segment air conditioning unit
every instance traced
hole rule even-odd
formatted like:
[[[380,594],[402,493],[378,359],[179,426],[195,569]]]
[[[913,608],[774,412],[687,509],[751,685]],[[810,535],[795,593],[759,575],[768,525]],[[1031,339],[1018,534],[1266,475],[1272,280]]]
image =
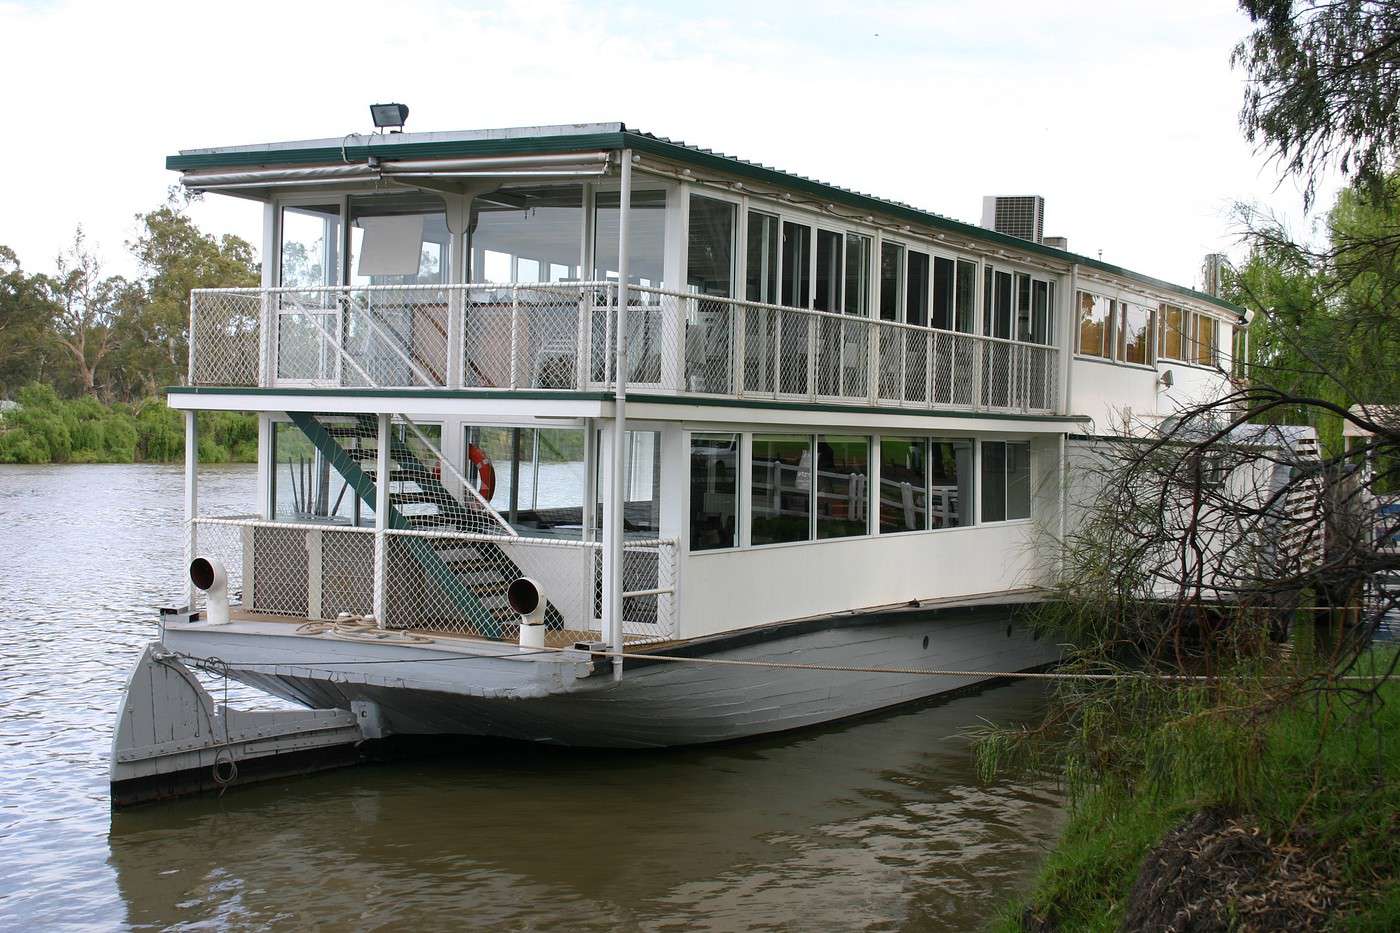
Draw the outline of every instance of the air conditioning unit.
[[[982,226],[1004,234],[1039,243],[1043,240],[1044,198],[1036,195],[1023,196],[988,196],[983,198],[983,209]]]

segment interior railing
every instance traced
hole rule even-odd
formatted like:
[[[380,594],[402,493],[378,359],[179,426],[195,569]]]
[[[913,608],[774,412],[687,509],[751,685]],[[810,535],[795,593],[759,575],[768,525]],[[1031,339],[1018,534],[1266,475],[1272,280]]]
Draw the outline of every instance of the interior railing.
[[[344,287],[307,289],[206,289],[192,292],[190,383],[196,385],[575,390],[607,390],[614,385],[616,283],[564,283]],[[649,392],[915,408],[933,408],[1050,413],[1058,410],[1058,351],[1055,347],[832,313],[633,286],[626,311],[628,388]]]

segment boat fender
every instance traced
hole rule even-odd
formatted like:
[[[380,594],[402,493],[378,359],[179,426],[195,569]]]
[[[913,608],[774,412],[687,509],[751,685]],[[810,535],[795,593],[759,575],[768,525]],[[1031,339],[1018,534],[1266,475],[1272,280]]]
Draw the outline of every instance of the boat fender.
[[[189,567],[190,580],[196,588],[206,593],[207,606],[206,611],[207,621],[211,624],[228,624],[230,620],[229,612],[227,572],[219,561],[206,557],[200,556],[194,558]]]
[[[478,491],[482,499],[489,502],[494,494],[496,478],[493,464],[489,457],[476,444],[470,444],[467,449],[470,462],[476,467],[479,479],[479,487]]]
[[[543,649],[544,643],[546,602],[538,581],[528,577],[520,577],[510,583],[506,592],[507,603],[520,617],[519,645],[523,648]]]

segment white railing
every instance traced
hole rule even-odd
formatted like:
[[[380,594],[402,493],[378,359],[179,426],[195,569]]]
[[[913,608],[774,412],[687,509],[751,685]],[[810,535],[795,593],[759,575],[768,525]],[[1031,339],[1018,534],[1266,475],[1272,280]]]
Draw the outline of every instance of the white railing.
[[[225,566],[238,607],[244,614],[332,620],[341,612],[369,616],[376,604],[383,605],[382,628],[456,633],[513,641],[518,637],[517,620],[505,604],[505,585],[521,574],[539,580],[550,609],[546,618],[548,644],[555,646],[602,640],[601,605],[602,544],[595,542],[428,531],[384,530],[331,523],[277,522],[241,517],[197,517],[191,541],[199,554],[219,560]],[[674,639],[677,615],[676,540],[652,539],[625,542],[623,568],[623,635],[629,645]],[[375,538],[384,535],[385,570],[382,579],[375,576]]]
[[[192,292],[190,382],[195,385],[517,389],[548,390],[609,389],[613,384],[616,284],[594,283],[390,286],[301,289],[205,289]],[[1057,348],[851,316],[644,287],[630,287],[628,311],[628,388],[661,393],[894,407],[1039,412],[1057,411]]]

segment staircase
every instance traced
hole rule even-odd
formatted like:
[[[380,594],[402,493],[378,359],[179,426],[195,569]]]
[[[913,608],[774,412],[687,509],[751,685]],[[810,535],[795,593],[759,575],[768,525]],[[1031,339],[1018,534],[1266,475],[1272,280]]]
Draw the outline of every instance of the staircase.
[[[402,537],[407,552],[459,613],[465,616],[473,633],[492,638],[506,637],[519,621],[506,602],[506,587],[523,573],[502,547],[492,542],[456,538]],[[470,508],[457,499],[397,432],[390,431],[388,525],[389,529],[471,533],[481,531],[483,510]],[[289,412],[289,417],[367,506],[377,510],[377,419],[371,415],[323,415]],[[546,608],[546,627],[555,630],[563,628],[563,617],[551,603]],[[431,628],[433,619],[424,619],[421,624]],[[388,573],[396,572],[391,560]]]

